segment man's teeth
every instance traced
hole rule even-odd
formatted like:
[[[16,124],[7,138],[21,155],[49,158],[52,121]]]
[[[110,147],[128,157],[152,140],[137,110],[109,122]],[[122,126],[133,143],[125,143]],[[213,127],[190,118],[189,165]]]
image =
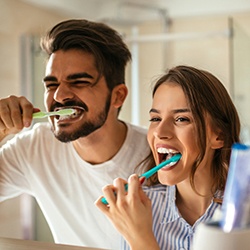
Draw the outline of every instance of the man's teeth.
[[[79,116],[80,112],[77,112],[76,110],[76,112],[70,115],[64,115],[59,117],[59,121],[60,120],[72,119],[75,118]]]

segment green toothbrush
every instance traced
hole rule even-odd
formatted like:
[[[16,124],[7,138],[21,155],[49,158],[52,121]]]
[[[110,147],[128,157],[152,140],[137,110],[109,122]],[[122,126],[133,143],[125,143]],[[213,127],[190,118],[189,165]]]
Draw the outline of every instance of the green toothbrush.
[[[74,113],[75,113],[75,109],[70,108],[68,109],[61,109],[57,111],[49,112],[42,112],[44,111],[33,113],[33,118],[44,118],[49,116],[53,116],[57,115],[62,116],[70,115]]]

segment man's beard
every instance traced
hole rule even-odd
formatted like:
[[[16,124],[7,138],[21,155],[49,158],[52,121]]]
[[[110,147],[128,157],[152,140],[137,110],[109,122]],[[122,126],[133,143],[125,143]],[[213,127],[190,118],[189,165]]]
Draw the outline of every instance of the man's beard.
[[[109,112],[111,100],[111,94],[109,94],[106,100],[105,108],[97,115],[97,119],[94,121],[85,122],[82,126],[75,131],[69,133],[64,131],[57,133],[56,134],[54,130],[53,132],[54,134],[57,139],[62,142],[68,142],[76,140],[82,137],[85,137],[92,133],[98,129],[103,126],[104,122],[105,123]]]

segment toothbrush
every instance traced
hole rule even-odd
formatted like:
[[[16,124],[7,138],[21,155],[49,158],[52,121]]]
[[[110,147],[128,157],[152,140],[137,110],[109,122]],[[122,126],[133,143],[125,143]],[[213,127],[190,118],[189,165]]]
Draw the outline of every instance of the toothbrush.
[[[139,176],[139,178],[144,177],[147,179],[149,178],[159,170],[165,166],[169,164],[171,164],[173,165],[180,160],[181,156],[181,154],[177,154],[175,155],[169,159],[165,161],[162,162],[153,168]],[[108,205],[108,203],[105,197],[104,196],[101,200],[102,203],[106,205]],[[128,186],[128,184],[125,184],[125,189],[127,192]]]
[[[76,110],[71,108],[69,109],[62,109],[57,111],[51,112],[42,112],[44,111],[33,113],[33,118],[45,118],[45,117],[58,115],[61,116],[70,115],[74,113],[75,111]]]
[[[149,178],[159,170],[165,166],[169,164],[170,164],[174,165],[176,162],[180,160],[181,156],[181,154],[177,154],[175,155],[169,159],[165,161],[162,162],[158,165],[146,172],[141,175],[140,177],[145,177],[147,179]]]

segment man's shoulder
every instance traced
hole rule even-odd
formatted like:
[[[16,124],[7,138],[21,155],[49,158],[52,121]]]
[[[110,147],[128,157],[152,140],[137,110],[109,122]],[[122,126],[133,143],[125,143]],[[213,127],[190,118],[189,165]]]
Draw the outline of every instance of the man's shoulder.
[[[50,124],[47,122],[42,122],[34,124],[31,130],[31,133],[45,134],[49,133],[47,134],[52,135],[54,134],[52,133]]]
[[[51,130],[51,127],[49,123],[47,122],[38,122],[40,123],[35,123],[31,128],[27,130],[22,132],[22,133],[16,136],[22,139],[22,140],[25,138],[32,140],[37,140],[43,139],[41,140],[46,139],[50,141],[54,138],[54,136]]]
[[[38,122],[40,123],[36,123],[33,125],[33,129],[39,129],[46,130],[50,130],[51,126],[50,126],[49,122]]]
[[[147,128],[143,127],[144,126],[135,125],[130,123],[126,123],[126,124],[128,128],[128,130],[132,131],[130,132],[146,135],[147,133]]]

